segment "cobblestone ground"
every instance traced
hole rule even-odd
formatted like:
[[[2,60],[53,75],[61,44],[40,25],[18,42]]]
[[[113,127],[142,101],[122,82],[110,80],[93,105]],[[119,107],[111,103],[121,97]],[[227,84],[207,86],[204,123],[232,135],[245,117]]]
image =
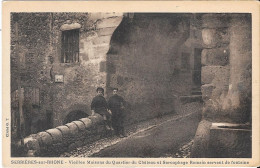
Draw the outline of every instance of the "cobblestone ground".
[[[191,148],[193,144],[193,140],[191,140],[191,141],[184,145],[175,153],[167,153],[163,156],[161,157],[166,158],[190,158],[191,150]]]
[[[116,136],[112,136],[107,138],[101,139],[97,141],[94,143],[86,145],[87,146],[80,147],[72,151],[61,154],[60,157],[90,157],[95,153],[96,153],[105,148],[113,145],[119,142],[123,139],[128,138],[136,134],[144,131],[151,128],[164,121],[172,118],[179,115],[173,114],[169,115],[167,115],[160,118],[153,119],[148,121],[144,121],[140,123],[134,125],[127,128],[126,129],[125,131],[127,135],[128,136],[124,138],[120,138]]]
[[[146,121],[141,122],[127,127],[126,130],[127,137],[124,138],[120,138],[116,136],[113,136],[99,140],[94,143],[86,145],[82,147],[80,147],[72,151],[66,152],[60,155],[60,157],[90,157],[94,154],[99,152],[107,147],[114,145],[122,140],[126,138],[128,138],[146,130],[150,129],[163,122],[171,119],[176,118],[189,113],[193,111],[195,109],[197,109],[201,107],[201,103],[189,103],[182,107],[178,114],[172,114],[166,115],[160,118],[157,118]],[[181,147],[177,153],[167,153],[161,157],[183,158],[187,158],[190,157],[190,149],[193,142],[193,141],[190,142]]]

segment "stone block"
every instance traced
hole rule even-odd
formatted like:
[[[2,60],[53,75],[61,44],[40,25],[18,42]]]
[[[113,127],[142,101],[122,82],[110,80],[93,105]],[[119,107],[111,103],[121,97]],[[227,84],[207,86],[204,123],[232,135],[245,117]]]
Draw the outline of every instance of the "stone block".
[[[110,42],[111,36],[101,36],[96,38],[92,41],[94,45],[100,45],[109,44]]]
[[[202,32],[202,38],[205,45],[208,46],[215,47],[218,41],[218,39],[216,39],[216,29],[203,29]]]
[[[60,30],[63,31],[76,29],[80,29],[81,27],[82,26],[78,23],[75,23],[71,24],[65,24],[60,27]]]
[[[215,14],[204,14],[202,17],[202,27],[205,28],[219,28],[228,27],[229,25],[230,19],[229,14],[217,14],[213,13]]]
[[[192,146],[191,153],[191,157],[194,158],[204,158],[208,157],[208,147],[210,136],[210,128],[212,123],[206,120],[202,120],[199,124],[194,138],[194,142]]]
[[[69,130],[70,130],[70,134],[74,136],[74,135],[78,134],[78,130],[79,132],[77,125],[74,123],[69,123],[65,125],[68,126]]]
[[[76,124],[80,132],[81,131],[85,131],[85,126],[83,122],[81,121],[73,121],[74,124]]]
[[[211,84],[213,82],[214,76],[215,75],[213,71],[212,73],[211,67],[212,68],[211,66],[203,66],[201,70],[201,80],[202,84]]]
[[[228,84],[229,76],[230,75],[229,66],[203,66],[201,72],[201,80],[202,84],[214,84],[216,86],[224,86]]]
[[[113,27],[117,27],[120,23],[122,19],[122,17],[113,17],[109,18],[103,19],[97,22],[97,24],[96,29],[109,28]]]
[[[252,143],[252,133],[251,129],[249,125],[242,124],[224,123],[213,123],[210,129],[210,134],[209,149],[210,153],[209,157],[218,158],[251,158],[252,156],[252,149],[251,151]]]
[[[229,38],[230,36],[227,28],[215,29],[208,29],[204,28],[202,31],[202,37],[205,49],[206,48],[212,48],[219,47],[223,47],[227,46],[229,42]]]
[[[67,126],[63,125],[63,126],[56,127],[56,129],[60,130],[63,136],[64,137],[62,138],[67,137],[70,135],[70,130]]]
[[[50,134],[46,132],[42,132],[38,133],[38,134],[41,140],[40,146],[42,142],[42,145],[47,146],[47,145],[51,145],[53,142],[53,140]]]
[[[214,85],[210,84],[206,84],[201,86],[202,98],[204,101],[209,100],[207,99],[211,98],[212,92],[215,87]]]
[[[113,32],[114,32],[116,27],[111,27],[107,28],[99,29],[97,32],[98,36],[108,36],[108,35],[112,36]]]
[[[50,129],[45,131],[50,134],[52,136],[54,144],[55,143],[62,142],[62,138],[63,138],[61,131],[59,129],[53,128],[55,129]]]
[[[217,65],[223,66],[229,64],[229,49],[225,48],[218,48],[216,49],[204,49],[202,52],[201,57],[201,61],[202,65],[215,65],[219,66]]]
[[[89,129],[91,127],[92,123],[92,121],[88,118],[83,118],[79,120],[82,121],[84,124],[86,129]]]

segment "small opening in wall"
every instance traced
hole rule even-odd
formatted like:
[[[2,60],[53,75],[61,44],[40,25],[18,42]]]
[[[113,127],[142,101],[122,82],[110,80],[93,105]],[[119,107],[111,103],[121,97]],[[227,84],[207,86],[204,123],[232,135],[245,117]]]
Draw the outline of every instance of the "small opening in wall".
[[[73,111],[69,113],[66,117],[63,123],[64,124],[69,123],[73,121],[79,120],[79,119],[88,117],[88,114],[82,111]]]
[[[62,45],[61,58],[61,62],[64,63],[72,63],[79,62],[79,29],[72,29],[74,30],[70,30],[62,31]]]

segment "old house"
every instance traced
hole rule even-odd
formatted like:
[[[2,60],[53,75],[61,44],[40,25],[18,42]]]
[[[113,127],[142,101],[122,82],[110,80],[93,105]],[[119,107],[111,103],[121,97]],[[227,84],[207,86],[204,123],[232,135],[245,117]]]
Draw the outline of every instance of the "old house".
[[[13,132],[15,136],[15,127],[19,125],[18,98],[19,87],[21,87],[20,96],[23,100],[23,110],[26,135],[64,124],[90,115],[90,104],[92,99],[96,94],[96,88],[100,86],[105,88],[105,97],[108,98],[112,93],[112,87],[119,87],[119,94],[123,96],[127,102],[127,124],[133,123],[167,114],[178,112],[182,104],[188,101],[203,101],[203,119],[199,126],[193,151],[196,156],[206,156],[209,139],[211,124],[217,122],[243,123],[251,122],[251,37],[251,27],[250,14],[199,14],[165,13],[129,13],[125,14],[119,13],[13,13],[11,24],[11,85]]]
[[[32,133],[66,123],[90,115],[90,103],[95,94],[95,88],[101,86],[106,88],[106,96],[110,96],[112,87],[119,87],[120,93],[127,99],[129,112],[129,123],[154,117],[166,113],[174,112],[174,104],[178,96],[190,95],[193,83],[198,80],[192,80],[198,78],[200,74],[193,76],[196,72],[196,67],[192,66],[196,57],[200,56],[201,49],[200,42],[194,42],[198,33],[191,25],[190,20],[195,17],[191,15],[167,14],[142,14],[92,13],[21,13],[12,15],[19,18],[16,22],[12,19],[12,43],[11,64],[12,72],[11,76],[13,101],[17,91],[17,78],[21,77],[21,83],[24,93],[24,105],[25,121],[29,117]],[[193,43],[198,44],[195,49]],[[20,66],[20,73],[16,70]],[[14,25],[17,21],[17,30]],[[26,115],[27,111],[31,115]],[[18,36],[17,42],[15,36]]]

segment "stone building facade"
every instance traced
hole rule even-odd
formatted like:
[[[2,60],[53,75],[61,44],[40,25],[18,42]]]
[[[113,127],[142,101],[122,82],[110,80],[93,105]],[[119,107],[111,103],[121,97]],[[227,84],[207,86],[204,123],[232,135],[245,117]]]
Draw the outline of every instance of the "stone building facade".
[[[106,54],[109,48],[109,44],[112,33],[122,20],[123,15],[120,13],[23,13],[18,13],[18,32],[16,29],[14,19],[11,23],[12,34],[11,35],[11,86],[12,102],[18,102],[17,99],[18,78],[21,77],[21,86],[24,91],[24,113],[31,113],[25,116],[26,123],[26,116],[30,116],[32,128],[31,133],[35,133],[45,129],[61,125],[76,119],[85,117],[90,115],[90,104],[92,99],[96,94],[96,87],[101,86],[106,87],[106,74],[105,70]],[[75,56],[66,58],[64,52],[74,52]],[[13,103],[12,109],[15,117],[17,109],[16,103]],[[79,44],[73,49],[69,48],[72,42]],[[17,71],[20,65],[20,73]],[[18,41],[17,39],[16,34],[18,34]],[[12,14],[13,19],[15,14]]]
[[[252,137],[251,138],[252,106],[252,29],[251,14],[204,14],[202,17],[202,35],[204,48],[202,52],[201,60],[202,64],[201,78],[202,86],[201,86],[203,102],[204,102],[202,114],[203,118],[198,127],[193,147],[192,153],[193,157],[230,157],[234,158],[239,157],[252,157],[251,149]]]
[[[147,14],[137,13],[133,14],[109,13],[13,13],[11,25],[11,87],[13,119],[17,118],[17,98],[18,80],[20,76],[24,99],[23,106],[25,122],[31,124],[31,133],[35,133],[45,129],[55,127],[90,115],[90,104],[92,99],[96,94],[96,88],[100,86],[105,88],[105,97],[108,98],[112,93],[112,87],[119,87],[119,92],[127,102],[127,124],[175,112],[179,103],[179,97],[185,95],[191,95],[195,76],[199,79],[200,74],[194,75],[195,51],[200,58],[202,38],[194,23],[196,17],[191,14]],[[18,15],[17,21],[13,18]]]

